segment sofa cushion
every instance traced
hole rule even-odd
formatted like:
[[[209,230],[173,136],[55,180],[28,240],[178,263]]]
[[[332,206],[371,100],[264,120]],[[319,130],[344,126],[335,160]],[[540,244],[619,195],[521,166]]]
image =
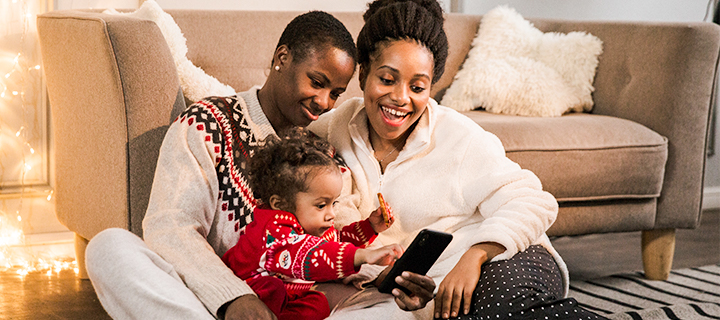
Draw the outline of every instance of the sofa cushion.
[[[539,117],[528,117],[494,114],[483,111],[462,112],[486,130],[495,134],[503,143],[508,157],[524,168],[533,171],[542,181],[544,189],[552,194],[561,202],[625,199],[639,199],[660,197],[667,158],[668,142],[666,138],[640,124],[624,119],[606,116],[580,113],[551,118]]]

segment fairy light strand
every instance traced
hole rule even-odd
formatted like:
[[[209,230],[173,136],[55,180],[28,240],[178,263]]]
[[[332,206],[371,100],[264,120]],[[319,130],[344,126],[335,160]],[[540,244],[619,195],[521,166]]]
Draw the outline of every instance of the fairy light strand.
[[[73,270],[78,273],[77,264],[75,260],[48,258],[41,258],[38,254],[34,253],[26,246],[24,233],[22,229],[23,219],[21,213],[27,187],[27,178],[33,169],[33,163],[29,158],[38,156],[30,140],[33,135],[27,122],[30,114],[28,108],[30,104],[29,99],[41,100],[41,93],[37,90],[26,91],[33,85],[39,86],[41,65],[32,63],[32,58],[25,53],[26,46],[30,40],[34,46],[37,42],[36,36],[30,32],[31,22],[35,19],[26,1],[12,0],[12,4],[4,3],[5,14],[0,16],[0,22],[7,26],[5,37],[9,39],[18,35],[17,31],[12,30],[13,23],[19,22],[19,49],[17,54],[9,55],[13,58],[6,60],[10,66],[5,70],[0,71],[0,89],[0,114],[11,114],[5,108],[18,108],[21,120],[19,128],[12,134],[4,134],[7,130],[2,127],[10,128],[11,124],[7,123],[0,117],[0,149],[14,145],[6,141],[13,138],[17,147],[15,151],[19,157],[17,165],[17,171],[19,184],[18,205],[13,219],[10,214],[0,208],[0,268],[16,270],[17,274],[23,277],[32,272],[44,272],[49,276],[56,274],[63,270]],[[53,194],[52,190],[45,191],[47,201],[51,201]],[[6,168],[0,165],[0,174],[4,174]],[[5,64],[0,61],[0,69]],[[2,52],[10,49],[0,48]],[[18,17],[17,21],[10,17]]]

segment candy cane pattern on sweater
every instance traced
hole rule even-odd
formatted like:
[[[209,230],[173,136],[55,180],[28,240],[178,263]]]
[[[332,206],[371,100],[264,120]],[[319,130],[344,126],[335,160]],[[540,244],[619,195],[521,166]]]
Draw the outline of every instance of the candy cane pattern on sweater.
[[[259,275],[276,275],[288,283],[296,279],[310,281],[327,281],[341,279],[357,272],[354,263],[354,255],[356,250],[365,246],[375,239],[376,235],[370,223],[366,220],[353,223],[343,228],[341,232],[331,227],[322,237],[306,234],[293,214],[282,211],[257,208],[254,213],[254,221],[246,227],[245,233],[234,247],[223,256],[223,260],[239,277],[246,279]],[[370,241],[358,241],[358,239],[367,239]],[[342,236],[350,233],[352,237]]]

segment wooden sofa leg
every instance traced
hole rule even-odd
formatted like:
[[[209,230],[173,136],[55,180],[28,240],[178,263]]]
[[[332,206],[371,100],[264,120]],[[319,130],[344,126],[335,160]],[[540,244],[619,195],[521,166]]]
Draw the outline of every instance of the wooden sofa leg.
[[[89,279],[85,263],[85,253],[87,245],[89,241],[76,233],[75,234],[75,239],[74,239],[76,259],[78,270],[79,268],[78,277],[81,279]]]
[[[668,278],[672,265],[675,247],[675,229],[658,229],[656,230],[648,230],[642,231],[642,254],[645,277],[650,280],[665,280]]]

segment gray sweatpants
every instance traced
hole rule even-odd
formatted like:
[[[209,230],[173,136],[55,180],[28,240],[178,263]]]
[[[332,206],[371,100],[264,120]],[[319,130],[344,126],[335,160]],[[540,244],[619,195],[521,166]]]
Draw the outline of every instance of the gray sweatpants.
[[[130,232],[122,229],[107,229],[96,235],[89,243],[86,250],[86,266],[91,281],[104,308],[113,319],[215,319],[190,289],[186,287],[172,266],[147,247],[143,240]]]

